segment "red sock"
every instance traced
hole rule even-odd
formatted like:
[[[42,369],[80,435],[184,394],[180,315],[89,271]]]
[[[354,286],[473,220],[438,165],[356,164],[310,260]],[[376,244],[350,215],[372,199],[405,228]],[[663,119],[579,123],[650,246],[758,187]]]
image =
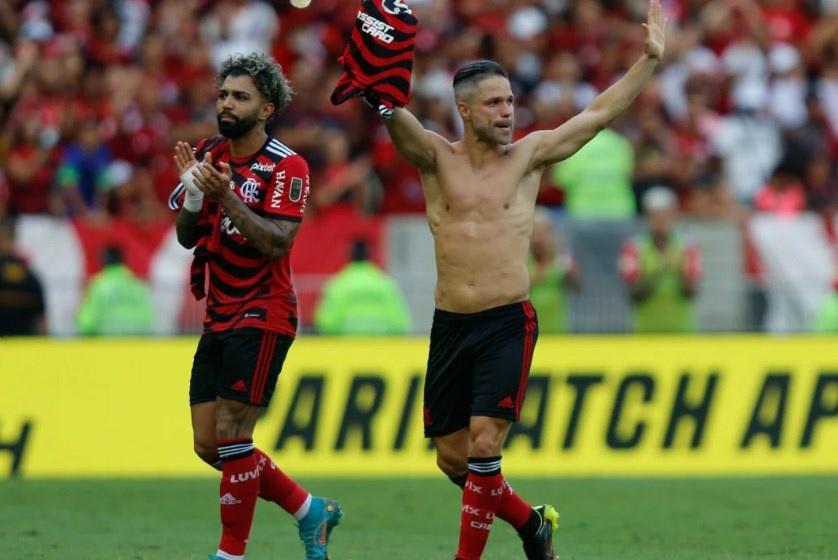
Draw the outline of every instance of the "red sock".
[[[260,477],[259,497],[276,503],[287,512],[293,515],[302,507],[308,497],[309,493],[277,467],[270,457],[257,448],[254,452],[257,461]]]
[[[504,480],[504,485],[505,489],[499,506],[496,513],[497,517],[513,526],[516,529],[521,529],[528,521],[532,515],[532,507],[512,489],[510,485]],[[463,489],[467,480],[467,475],[449,476],[450,480],[456,485]]]
[[[501,503],[505,490],[503,477],[500,471],[500,456],[489,458],[469,458],[469,471],[462,498],[462,509],[459,542],[459,547],[456,558],[460,560],[480,560],[481,556],[486,544],[496,512]]]
[[[529,519],[532,514],[532,507],[512,489],[510,485],[504,480],[504,491],[496,513],[499,518],[507,522],[516,529],[520,529]]]
[[[219,550],[231,555],[239,556],[244,555],[252,524],[260,485],[257,461],[251,438],[218,441],[219,455],[222,461],[223,473],[220,486],[220,501],[222,532]]]

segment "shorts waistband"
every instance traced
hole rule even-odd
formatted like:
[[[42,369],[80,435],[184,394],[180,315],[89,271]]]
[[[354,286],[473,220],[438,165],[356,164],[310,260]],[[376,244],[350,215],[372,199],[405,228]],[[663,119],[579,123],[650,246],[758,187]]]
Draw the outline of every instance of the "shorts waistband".
[[[461,313],[448,311],[436,308],[434,312],[434,320],[451,321],[463,321],[512,316],[533,312],[533,308],[530,300],[524,300],[519,302],[508,304],[487,309],[472,313]]]

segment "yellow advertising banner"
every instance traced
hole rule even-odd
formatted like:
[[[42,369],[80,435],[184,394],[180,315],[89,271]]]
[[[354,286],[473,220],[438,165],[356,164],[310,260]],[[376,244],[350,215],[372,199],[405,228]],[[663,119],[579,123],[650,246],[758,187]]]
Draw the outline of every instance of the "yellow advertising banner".
[[[838,338],[703,337],[626,337],[540,338],[520,422],[511,431],[504,454],[505,470],[520,475],[673,475],[838,473]],[[94,340],[0,339],[0,476],[52,477],[71,476],[160,476],[214,474],[192,452],[188,394],[189,372],[196,339]],[[292,474],[311,476],[394,476],[435,474],[433,451],[422,435],[422,390],[427,348],[427,339],[344,339],[303,337],[292,346],[271,405],[257,427],[255,442]]]

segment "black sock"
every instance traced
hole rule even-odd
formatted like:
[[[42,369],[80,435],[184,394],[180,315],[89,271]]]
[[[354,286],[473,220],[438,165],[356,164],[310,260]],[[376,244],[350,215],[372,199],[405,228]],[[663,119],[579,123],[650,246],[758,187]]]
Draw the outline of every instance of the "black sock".
[[[467,479],[467,474],[456,476],[449,476],[450,481],[454,484],[462,489],[464,489]]]
[[[542,516],[534,509],[533,509],[528,520],[524,525],[516,530],[521,538],[530,538],[536,535],[542,524]]]

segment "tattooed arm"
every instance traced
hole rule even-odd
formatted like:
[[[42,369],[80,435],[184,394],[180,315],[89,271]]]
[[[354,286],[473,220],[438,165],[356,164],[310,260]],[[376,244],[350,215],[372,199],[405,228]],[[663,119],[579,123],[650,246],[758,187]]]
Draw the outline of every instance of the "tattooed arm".
[[[229,187],[231,172],[228,164],[223,162],[218,163],[224,171],[220,172],[211,165],[210,155],[206,154],[204,160],[194,172],[195,183],[204,193],[217,201],[222,207],[225,214],[251,245],[270,260],[278,259],[288,252],[301,224],[286,219],[262,217],[251,210]]]
[[[268,218],[262,217],[253,212],[246,204],[231,191],[228,188],[226,196],[217,199],[222,206],[226,215],[247,240],[250,245],[254,247],[270,260],[277,259],[288,253],[301,223],[279,218]]]

